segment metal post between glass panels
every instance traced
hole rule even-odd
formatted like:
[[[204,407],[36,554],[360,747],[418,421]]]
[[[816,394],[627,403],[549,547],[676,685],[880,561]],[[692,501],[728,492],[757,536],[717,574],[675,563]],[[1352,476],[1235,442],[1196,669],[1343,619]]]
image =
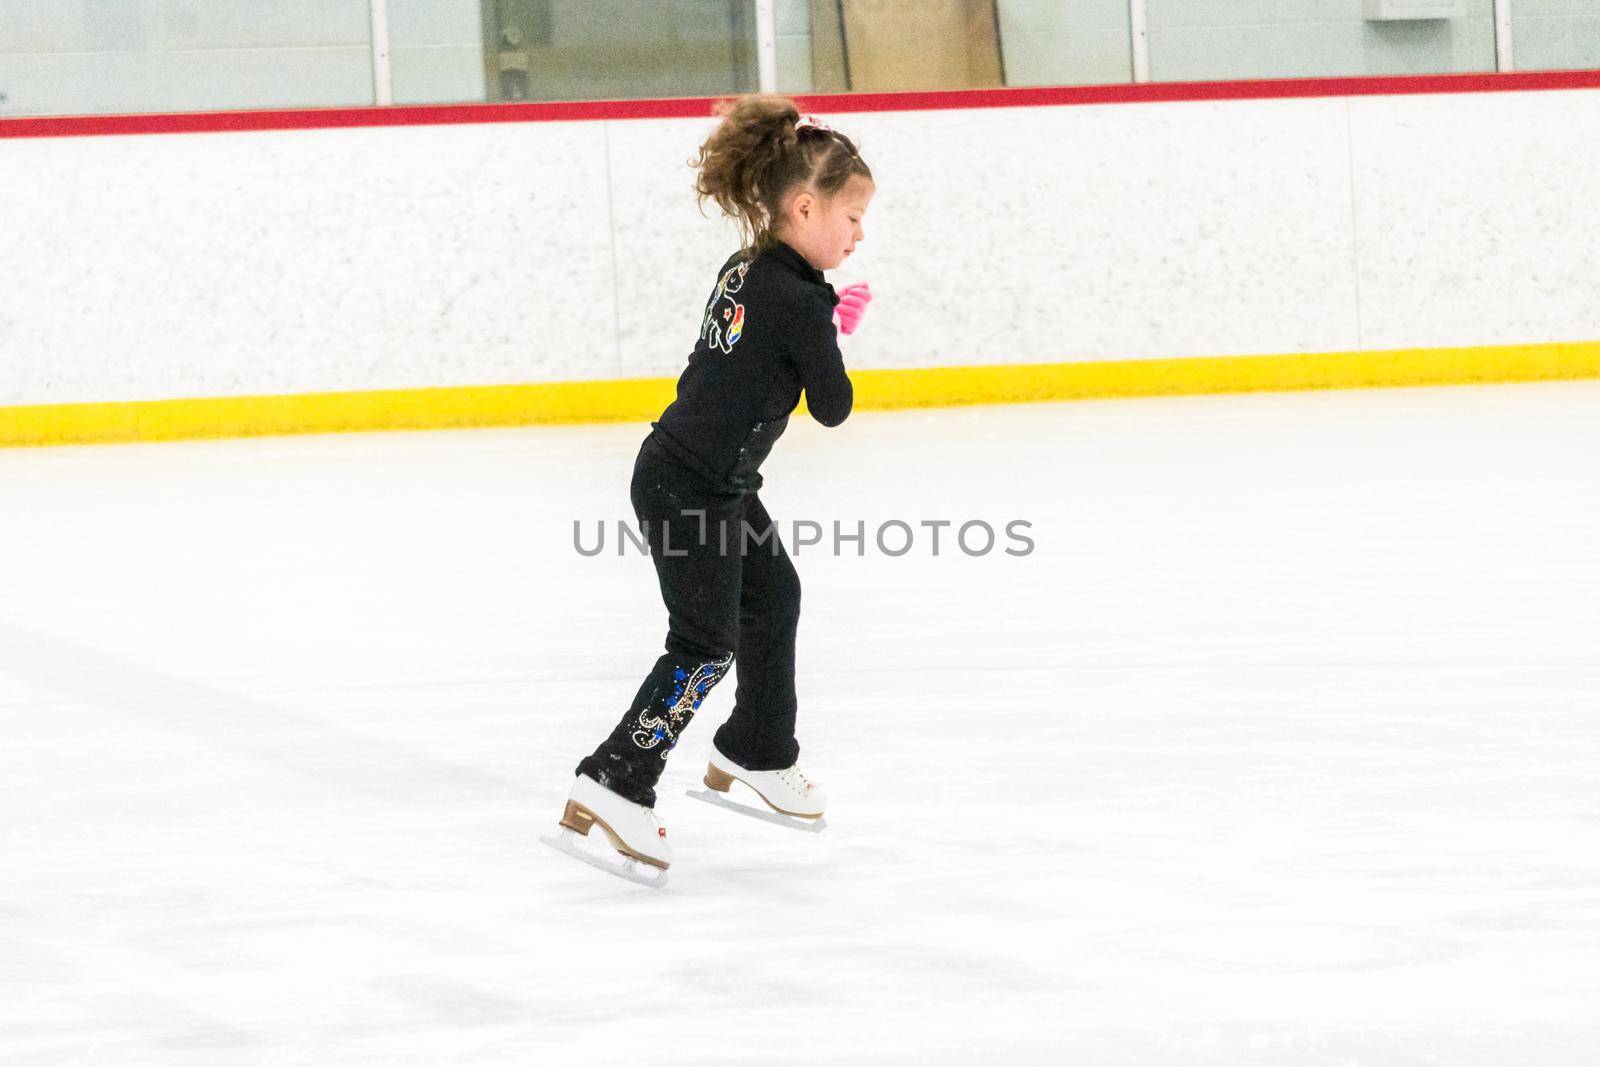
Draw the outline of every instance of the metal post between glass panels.
[[[1133,81],[1137,83],[1150,82],[1150,57],[1148,35],[1147,0],[1129,0],[1130,41],[1132,54]]]
[[[757,42],[758,84],[762,93],[775,93],[778,87],[776,55],[776,24],[773,0],[755,0]]]
[[[370,0],[372,65],[375,105],[386,106],[393,103],[393,95],[388,22],[388,0]]]
[[[1496,56],[1496,69],[1501,72],[1509,72],[1515,69],[1514,61],[1511,6],[1513,0],[1494,0]]]

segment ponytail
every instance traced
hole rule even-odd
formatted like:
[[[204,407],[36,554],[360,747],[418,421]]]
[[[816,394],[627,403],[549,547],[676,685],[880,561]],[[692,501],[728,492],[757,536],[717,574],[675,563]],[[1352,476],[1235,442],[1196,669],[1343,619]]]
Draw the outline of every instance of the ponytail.
[[[810,186],[825,199],[839,192],[853,174],[871,179],[871,173],[849,138],[814,121],[803,123],[796,102],[783,96],[751,94],[719,106],[722,119],[690,164],[698,170],[695,188],[702,213],[706,199],[714,200],[724,213],[738,222],[744,249],[753,256],[774,243],[772,229],[786,195],[797,187]]]

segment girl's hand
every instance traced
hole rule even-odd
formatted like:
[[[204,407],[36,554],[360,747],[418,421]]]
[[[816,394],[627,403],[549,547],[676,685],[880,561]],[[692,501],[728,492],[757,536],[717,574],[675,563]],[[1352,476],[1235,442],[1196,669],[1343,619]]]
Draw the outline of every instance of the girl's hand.
[[[872,297],[869,287],[865,282],[843,288],[838,291],[839,302],[834,311],[834,319],[840,335],[849,335],[855,332]]]

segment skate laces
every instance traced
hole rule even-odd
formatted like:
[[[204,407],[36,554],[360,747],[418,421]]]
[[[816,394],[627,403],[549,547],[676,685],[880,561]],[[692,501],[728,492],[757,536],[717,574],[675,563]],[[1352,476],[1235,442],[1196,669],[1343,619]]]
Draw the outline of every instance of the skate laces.
[[[813,785],[804,773],[796,765],[777,772],[783,781],[798,792],[804,794],[812,789]]]

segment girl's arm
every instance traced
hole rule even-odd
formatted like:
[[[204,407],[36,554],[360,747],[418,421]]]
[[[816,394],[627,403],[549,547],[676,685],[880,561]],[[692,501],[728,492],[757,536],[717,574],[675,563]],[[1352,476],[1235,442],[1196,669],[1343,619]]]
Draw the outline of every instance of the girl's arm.
[[[828,427],[837,426],[847,418],[853,406],[853,387],[846,373],[833,320],[833,308],[825,296],[818,292],[814,307],[807,307],[803,314],[796,316],[793,330],[784,334],[784,347],[796,370],[805,393],[808,410],[817,421]]]

